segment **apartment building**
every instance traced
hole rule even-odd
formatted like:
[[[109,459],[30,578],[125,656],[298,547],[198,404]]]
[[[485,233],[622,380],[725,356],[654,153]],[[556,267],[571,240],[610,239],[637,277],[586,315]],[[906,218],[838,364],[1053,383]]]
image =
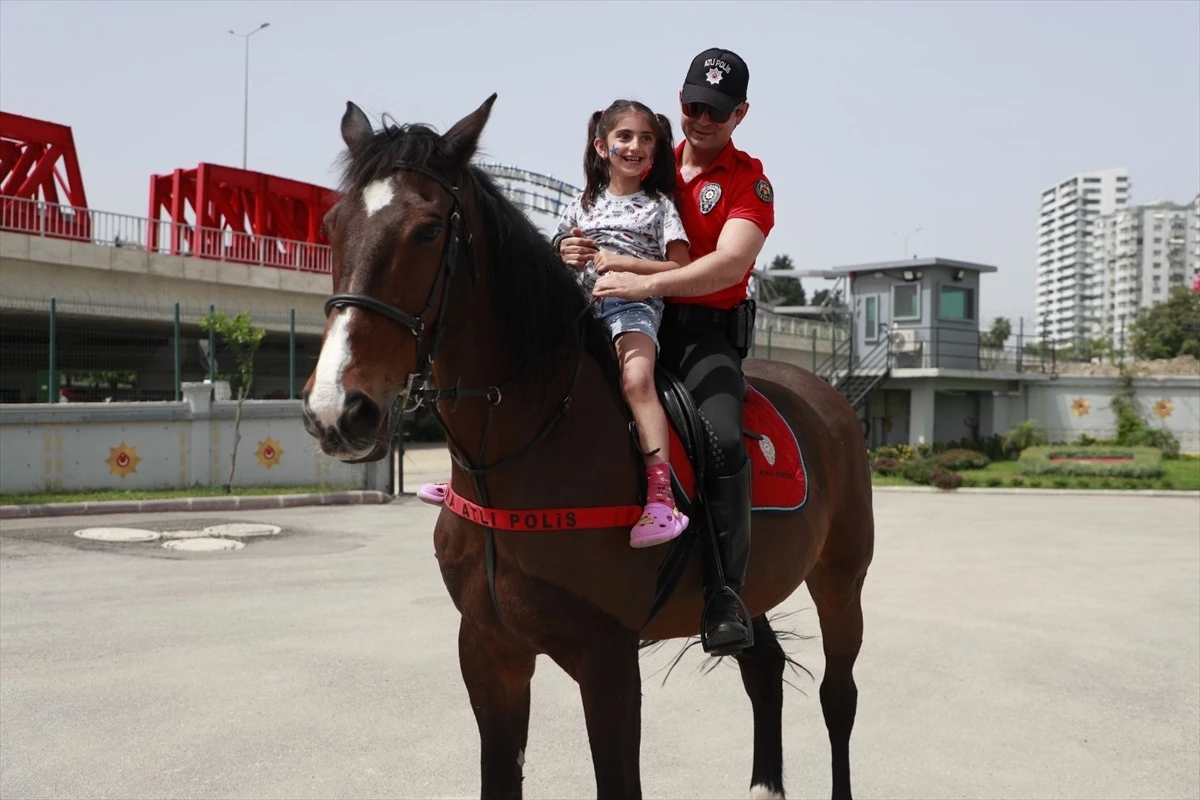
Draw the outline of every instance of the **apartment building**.
[[[1184,205],[1162,201],[1122,209],[1099,217],[1093,227],[1088,271],[1100,285],[1100,303],[1097,334],[1111,339],[1114,344],[1120,346],[1124,330],[1136,317],[1138,311],[1164,301],[1174,287],[1190,285],[1200,258],[1200,194],[1190,205]]]
[[[1096,336],[1103,324],[1104,296],[1103,274],[1092,267],[1092,243],[1095,226],[1101,216],[1112,214],[1127,205],[1130,189],[1129,173],[1125,167],[1078,173],[1043,190],[1041,194],[1037,233],[1037,263],[1035,307],[1044,335],[1057,346],[1066,346]]]

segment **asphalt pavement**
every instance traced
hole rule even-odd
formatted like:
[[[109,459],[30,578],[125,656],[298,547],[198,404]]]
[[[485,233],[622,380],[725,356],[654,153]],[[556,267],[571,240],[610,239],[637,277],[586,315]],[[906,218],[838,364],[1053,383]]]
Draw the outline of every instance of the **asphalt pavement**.
[[[0,523],[0,798],[445,798],[478,796],[477,733],[456,660],[457,616],[438,575],[430,537],[436,510],[409,498],[388,505],[11,520]],[[984,495],[878,492],[876,561],[866,583],[866,638],[856,674],[860,698],[851,752],[856,796],[867,798],[1196,798],[1200,794],[1200,501],[1195,498]],[[643,656],[643,791],[648,798],[746,798],[752,751],[750,707],[733,664],[702,675],[705,656],[692,649],[662,686],[663,669],[678,651],[672,646]],[[583,798],[596,796],[576,685],[545,658],[534,679],[530,742],[526,754],[526,798]],[[786,780],[789,797],[829,797],[828,745],[816,692],[823,665],[815,613],[803,588],[784,605],[785,629],[811,638],[784,643],[817,677],[790,674],[784,709]],[[281,527],[278,535],[249,538],[240,550],[208,553],[171,552],[158,542],[116,544],[79,539],[72,532],[91,526],[132,526],[168,532],[227,522],[267,522]]]

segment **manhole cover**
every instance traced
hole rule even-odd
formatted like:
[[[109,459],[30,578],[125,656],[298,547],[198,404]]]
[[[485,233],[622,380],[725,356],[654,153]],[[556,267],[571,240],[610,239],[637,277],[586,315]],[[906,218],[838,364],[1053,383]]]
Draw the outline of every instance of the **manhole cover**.
[[[165,540],[183,539],[204,538],[210,535],[202,530],[174,530],[172,531],[163,531],[161,537]]]
[[[209,536],[239,538],[259,536],[268,536],[277,534],[282,530],[279,526],[257,523],[231,523],[211,526],[204,529],[204,533]]]
[[[76,537],[92,540],[110,542],[146,542],[153,541],[159,538],[159,532],[142,529],[114,527],[96,527],[74,531]]]
[[[172,540],[163,543],[163,547],[171,550],[195,552],[207,552],[240,549],[244,547],[244,543],[227,539],[211,538],[188,538]]]

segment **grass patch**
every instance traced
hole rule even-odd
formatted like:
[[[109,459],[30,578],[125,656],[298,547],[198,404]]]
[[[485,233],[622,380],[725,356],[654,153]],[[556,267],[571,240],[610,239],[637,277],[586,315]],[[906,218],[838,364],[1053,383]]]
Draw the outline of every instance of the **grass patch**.
[[[196,486],[183,489],[137,490],[105,490],[29,493],[0,493],[0,505],[25,505],[32,504],[125,501],[220,496],[226,496],[222,487]],[[233,487],[230,496],[249,495],[306,494],[346,490],[358,487],[331,485],[311,485],[307,486],[259,486]]]
[[[1163,476],[1161,449],[1146,447],[1091,447],[1069,446],[1041,446],[1028,448],[1022,452],[1018,463],[1020,472],[1026,475],[1052,476],[1056,487],[1063,476],[1092,477],[1157,478]],[[1102,459],[1122,459],[1108,462]]]
[[[1162,475],[1154,478],[1133,478],[1106,476],[1036,475],[1021,474],[1018,461],[994,461],[982,470],[974,470],[963,474],[963,487],[1010,487],[1042,489],[1163,490],[1200,491],[1200,460],[1192,458],[1164,459],[1161,463]],[[885,476],[876,474],[872,476],[873,486],[908,486],[921,485],[908,480],[898,474]],[[1060,481],[1065,485],[1055,486],[1055,479]]]

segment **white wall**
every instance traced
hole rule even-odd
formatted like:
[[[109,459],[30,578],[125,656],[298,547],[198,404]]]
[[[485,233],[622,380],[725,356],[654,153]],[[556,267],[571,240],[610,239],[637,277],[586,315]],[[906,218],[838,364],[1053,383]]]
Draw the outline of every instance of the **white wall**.
[[[154,489],[223,485],[228,479],[234,436],[235,401],[211,401],[211,385],[185,384],[183,402],[79,404],[13,404],[0,407],[0,493],[110,489]],[[350,466],[324,456],[302,426],[299,401],[245,401],[234,483],[241,486],[318,486],[349,489],[387,490],[387,461]],[[111,462],[123,449],[133,462],[126,468]]]
[[[1008,419],[1014,422],[1029,418],[1038,419],[1051,441],[1074,441],[1083,433],[1097,439],[1113,438],[1116,431],[1116,416],[1111,407],[1112,399],[1122,391],[1118,379],[1112,377],[1060,376],[1055,380],[1024,384],[1024,397],[1009,397]],[[1153,427],[1165,427],[1179,439],[1182,451],[1192,453],[1200,452],[1200,377],[1165,377],[1136,378],[1134,386],[1142,417]],[[1169,405],[1169,415],[1161,418],[1155,414],[1155,407],[1161,400]],[[1077,400],[1082,400],[1078,413],[1072,409]]]

